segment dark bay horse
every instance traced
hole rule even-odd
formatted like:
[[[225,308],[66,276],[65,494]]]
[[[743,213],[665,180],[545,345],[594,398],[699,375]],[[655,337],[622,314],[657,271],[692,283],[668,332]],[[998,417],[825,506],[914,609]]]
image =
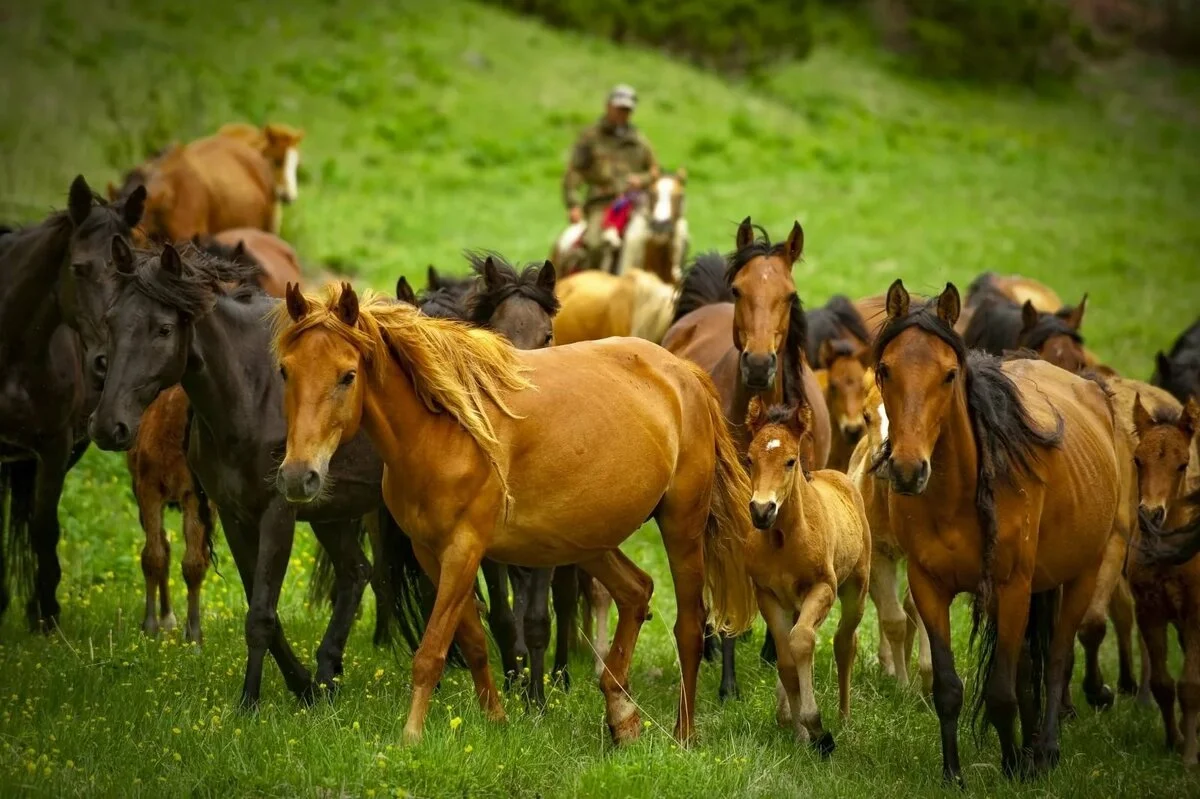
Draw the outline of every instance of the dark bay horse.
[[[1087,294],[1078,305],[1052,312],[1038,310],[1029,299],[1021,306],[1002,296],[988,296],[978,302],[962,336],[968,348],[981,350],[999,356],[1008,351],[1025,349],[1037,353],[1038,357],[1070,372],[1079,373],[1089,366],[1080,329],[1086,308]]]
[[[803,248],[803,230],[797,221],[786,241],[775,244],[746,217],[738,227],[735,252],[726,259],[714,253],[702,254],[684,277],[672,325],[662,339],[664,348],[699,365],[711,375],[720,395],[725,416],[740,452],[744,454],[750,438],[745,422],[750,398],[757,396],[768,404],[809,405],[813,408],[812,434],[804,440],[804,458],[806,469],[824,469],[831,447],[830,419],[820,386],[807,359],[807,321],[791,271]],[[733,640],[723,641],[723,674],[718,696],[723,699],[737,694]],[[774,659],[773,641],[768,636],[763,651],[765,658]]]
[[[1168,353],[1160,351],[1156,354],[1154,372],[1150,382],[1154,385],[1169,391],[1174,397],[1182,403],[1193,397],[1200,399],[1200,317],[1176,339]]]
[[[933,665],[933,696],[941,730],[944,780],[961,782],[957,728],[964,695],[950,646],[950,603],[959,592],[976,594],[975,628],[983,633],[975,707],[998,732],[1004,773],[1017,776],[1025,768],[1015,736],[1015,720],[1020,716],[1025,748],[1032,748],[1035,769],[1048,769],[1058,761],[1059,706],[1078,625],[1091,602],[1107,544],[1121,518],[1122,475],[1112,404],[1100,385],[1038,360],[1001,360],[981,352],[970,352],[954,329],[961,307],[957,290],[950,283],[937,298],[915,307],[899,279],[886,294],[887,319],[875,343],[876,378],[890,424],[882,458],[891,487],[888,499],[892,531],[908,556],[911,593],[929,635]],[[1017,678],[1023,668],[1031,668],[1032,678]],[[1052,604],[1061,588],[1056,622]],[[1034,656],[1022,655],[1027,639]]]
[[[141,216],[145,192],[139,188],[124,200],[109,204],[99,199],[80,175],[70,186],[67,210],[53,214],[41,224],[6,234],[0,241],[0,508],[6,506],[0,540],[0,614],[9,605],[9,578],[29,596],[25,611],[31,627],[54,628],[61,610],[55,594],[61,575],[57,552],[59,536],[58,505],[66,474],[87,449],[86,420],[96,399],[95,379],[89,365],[103,336],[83,322],[89,299],[81,289],[107,268],[112,237],[129,237]],[[4,564],[4,549],[13,563]]]
[[[286,640],[276,607],[292,549],[295,521],[308,521],[332,561],[335,577],[333,614],[317,653],[316,686],[333,687],[342,667],[342,653],[371,570],[359,543],[360,519],[379,513],[385,562],[377,565],[389,581],[394,618],[409,641],[415,641],[421,618],[417,598],[419,570],[404,536],[381,507],[382,462],[364,436],[327,455],[336,483],[319,501],[298,507],[286,502],[273,485],[287,433],[282,413],[282,382],[272,356],[266,317],[277,303],[252,283],[259,277],[257,264],[220,260],[186,244],[182,255],[168,244],[159,254],[134,254],[118,239],[112,241],[119,288],[104,318],[108,336],[108,368],[100,400],[89,424],[94,440],[104,450],[126,450],[136,437],[144,409],[162,392],[178,384],[186,394],[194,415],[188,446],[188,462],[216,506],[249,603],[246,631],[248,658],[241,702],[253,707],[259,699],[264,655],[270,649],[290,690],[306,701],[314,696],[313,680]]]
[[[827,343],[847,342],[863,349],[868,348],[873,338],[857,308],[845,295],[834,295],[823,306],[805,311],[807,325],[806,354],[809,364],[815,366],[822,363],[821,350]]]

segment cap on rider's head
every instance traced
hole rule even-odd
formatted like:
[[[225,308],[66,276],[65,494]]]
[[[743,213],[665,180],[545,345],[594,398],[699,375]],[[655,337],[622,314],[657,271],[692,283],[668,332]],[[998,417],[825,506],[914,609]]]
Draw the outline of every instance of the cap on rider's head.
[[[613,106],[632,110],[637,106],[637,94],[633,87],[626,84],[619,84],[610,91],[608,98],[608,103]]]

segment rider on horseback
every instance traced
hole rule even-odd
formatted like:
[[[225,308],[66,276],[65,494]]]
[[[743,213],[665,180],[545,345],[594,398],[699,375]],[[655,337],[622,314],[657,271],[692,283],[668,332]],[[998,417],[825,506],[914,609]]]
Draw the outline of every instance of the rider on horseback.
[[[563,197],[572,225],[587,219],[582,241],[586,268],[599,268],[615,246],[606,239],[606,231],[614,228],[619,236],[632,210],[625,195],[645,188],[658,173],[657,161],[649,142],[629,121],[637,102],[636,91],[624,84],[614,87],[608,96],[606,112],[600,120],[583,131],[575,143],[563,180]],[[587,185],[586,199],[582,205],[579,200],[579,187]]]

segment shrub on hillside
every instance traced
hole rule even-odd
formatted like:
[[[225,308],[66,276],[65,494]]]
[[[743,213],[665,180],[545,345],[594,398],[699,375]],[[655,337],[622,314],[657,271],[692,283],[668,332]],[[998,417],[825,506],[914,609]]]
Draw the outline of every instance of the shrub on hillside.
[[[887,44],[911,56],[922,71],[935,76],[1030,84],[1067,77],[1075,70],[1077,49],[1073,40],[1072,14],[1063,0],[878,0],[876,11]]]
[[[626,3],[609,0],[487,0],[494,4],[537,17],[554,26],[572,29],[620,42],[635,42],[663,48],[703,66],[726,72],[743,73],[755,71],[776,60],[804,57],[811,48],[812,38],[806,0],[642,0]]]

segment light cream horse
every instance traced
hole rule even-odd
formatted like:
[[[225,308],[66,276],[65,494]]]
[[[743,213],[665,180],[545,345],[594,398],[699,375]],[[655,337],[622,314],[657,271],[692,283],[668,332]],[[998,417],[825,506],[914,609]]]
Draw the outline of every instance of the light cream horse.
[[[623,274],[634,268],[641,268],[656,275],[665,282],[674,285],[679,283],[689,241],[689,233],[685,210],[686,170],[681,167],[673,173],[662,175],[655,179],[645,192],[625,232],[624,242],[621,248],[617,274]]]
[[[560,345],[615,336],[631,336],[659,343],[670,324],[678,290],[650,272],[635,267],[624,274],[616,276],[597,270],[588,270],[570,275],[557,283],[556,292],[561,305],[555,320],[555,341]]]

